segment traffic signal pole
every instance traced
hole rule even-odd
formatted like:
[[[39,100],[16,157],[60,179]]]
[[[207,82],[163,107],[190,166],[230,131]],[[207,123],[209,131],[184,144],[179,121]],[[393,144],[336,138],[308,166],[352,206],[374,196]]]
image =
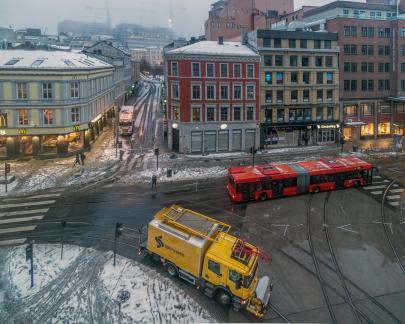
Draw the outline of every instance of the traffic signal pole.
[[[113,264],[114,268],[116,264],[116,256],[117,242],[118,236],[119,238],[122,234],[122,223],[116,223],[115,229],[114,242],[114,257]]]

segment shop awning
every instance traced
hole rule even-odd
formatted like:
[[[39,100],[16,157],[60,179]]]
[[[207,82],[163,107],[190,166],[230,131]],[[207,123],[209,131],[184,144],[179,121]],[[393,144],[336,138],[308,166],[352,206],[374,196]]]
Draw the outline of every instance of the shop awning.
[[[345,122],[344,125],[347,126],[353,127],[366,125],[366,123],[365,122],[357,121],[353,121],[351,122]]]

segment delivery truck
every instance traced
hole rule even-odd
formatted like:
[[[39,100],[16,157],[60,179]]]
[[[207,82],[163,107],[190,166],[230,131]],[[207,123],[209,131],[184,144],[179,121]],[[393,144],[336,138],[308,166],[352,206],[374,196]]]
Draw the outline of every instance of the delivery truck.
[[[231,305],[237,311],[244,309],[261,319],[264,315],[270,299],[271,291],[271,284],[268,276],[258,277],[259,258],[270,259],[256,247],[230,234],[230,226],[221,222],[177,205],[173,205],[158,212],[147,226],[147,237],[140,241],[139,252],[149,254],[163,265],[170,276],[178,276],[193,285],[210,298],[215,298],[221,305]]]

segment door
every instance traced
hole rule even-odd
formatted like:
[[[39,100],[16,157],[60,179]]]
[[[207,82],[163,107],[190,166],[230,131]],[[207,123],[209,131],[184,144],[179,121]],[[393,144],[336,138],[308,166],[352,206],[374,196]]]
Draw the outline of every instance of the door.
[[[194,153],[202,153],[203,145],[203,133],[201,132],[191,132],[191,152]]]
[[[283,181],[281,180],[279,181],[272,181],[272,196],[274,197],[278,197],[283,195]]]
[[[176,152],[180,151],[179,150],[179,130],[173,128],[172,131],[172,150]]]
[[[216,131],[206,131],[204,135],[204,152],[216,152]]]
[[[204,279],[216,286],[220,286],[223,281],[222,276],[222,271],[225,269],[222,269],[220,264],[210,259],[207,259],[206,269],[205,270]]]
[[[245,150],[249,152],[252,147],[255,147],[255,130],[246,130],[245,135]]]

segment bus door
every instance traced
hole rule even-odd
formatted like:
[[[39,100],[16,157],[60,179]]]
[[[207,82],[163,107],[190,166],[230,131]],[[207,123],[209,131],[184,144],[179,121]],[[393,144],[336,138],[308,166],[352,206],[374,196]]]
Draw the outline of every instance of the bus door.
[[[340,173],[339,173],[335,175],[335,182],[336,188],[343,188],[344,186],[344,182],[345,178],[344,174]]]
[[[242,184],[241,188],[242,192],[242,197],[244,201],[254,200],[255,198],[255,194],[257,186],[257,183],[253,182],[255,183],[246,183]]]
[[[283,180],[273,180],[271,184],[272,194],[273,197],[278,197],[283,196],[283,188],[284,188],[283,184]]]

